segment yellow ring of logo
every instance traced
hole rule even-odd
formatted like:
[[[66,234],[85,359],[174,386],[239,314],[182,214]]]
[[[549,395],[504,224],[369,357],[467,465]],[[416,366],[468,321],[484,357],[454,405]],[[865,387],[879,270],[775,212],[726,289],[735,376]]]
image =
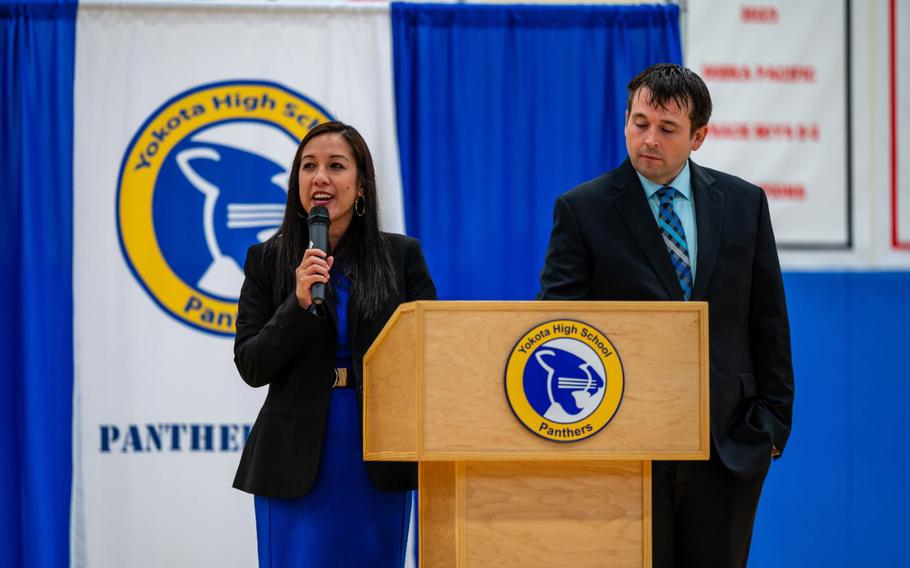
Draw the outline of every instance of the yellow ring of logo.
[[[235,120],[260,121],[276,126],[300,140],[317,124],[332,120],[326,111],[304,97],[278,84],[253,81],[232,81],[202,86],[180,94],[161,106],[144,124],[131,142],[122,163],[118,188],[117,219],[122,251],[133,273],[153,300],[168,314],[195,328],[221,335],[230,335],[234,333],[238,303],[223,300],[196,290],[183,281],[171,268],[163,255],[155,233],[153,215],[153,196],[160,169],[169,153],[181,140],[210,125]],[[274,101],[274,103],[252,105],[252,101]]]
[[[521,337],[511,352],[506,366],[505,379],[506,395],[514,413],[521,423],[537,435],[553,441],[566,442],[578,441],[592,436],[609,423],[618,411],[624,391],[624,375],[620,356],[607,336],[589,324],[574,320],[553,320],[536,326]],[[526,366],[537,348],[550,341],[561,338],[573,339],[592,349],[603,365],[605,372],[605,390],[603,399],[595,411],[585,418],[571,423],[559,423],[547,420],[531,406],[524,389],[524,375]]]

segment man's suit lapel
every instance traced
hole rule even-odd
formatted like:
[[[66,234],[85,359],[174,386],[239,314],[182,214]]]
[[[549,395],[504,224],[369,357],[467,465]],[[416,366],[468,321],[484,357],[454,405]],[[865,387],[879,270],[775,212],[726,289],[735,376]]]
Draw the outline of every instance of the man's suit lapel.
[[[690,160],[690,169],[695,208],[698,244],[695,283],[691,300],[703,300],[715,266],[720,245],[724,211],[724,203],[723,196],[720,191],[713,187],[715,180],[708,172]]]
[[[667,249],[644,193],[641,183],[628,158],[619,168],[612,182],[613,197],[612,202],[619,212],[625,223],[659,279],[670,299],[683,301],[682,290],[670,260]]]

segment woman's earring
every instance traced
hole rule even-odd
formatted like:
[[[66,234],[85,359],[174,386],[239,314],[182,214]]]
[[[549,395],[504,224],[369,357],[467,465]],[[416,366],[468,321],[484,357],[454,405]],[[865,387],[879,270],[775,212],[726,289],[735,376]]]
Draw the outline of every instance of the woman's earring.
[[[361,217],[365,214],[366,210],[366,201],[363,195],[361,195],[355,200],[354,207],[354,211],[357,216]]]

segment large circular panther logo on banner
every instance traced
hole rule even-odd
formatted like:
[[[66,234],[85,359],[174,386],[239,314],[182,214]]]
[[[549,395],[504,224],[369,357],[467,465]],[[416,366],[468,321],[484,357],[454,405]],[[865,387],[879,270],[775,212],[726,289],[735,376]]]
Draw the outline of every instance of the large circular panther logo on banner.
[[[287,197],[288,171],[298,143],[312,127],[333,118],[314,101],[279,84],[259,81],[230,81],[200,86],[177,95],[152,113],[133,138],[123,158],[118,183],[117,220],[121,249],[135,277],[159,307],[182,323],[213,334],[233,335],[246,252],[251,245],[268,240],[281,224]]]
[[[534,433],[549,440],[564,442],[578,441],[589,437],[601,430],[617,413],[624,390],[624,373],[619,355],[607,336],[588,324],[573,320],[555,320],[538,325],[526,333],[514,347],[507,363],[505,377],[506,394],[514,413],[523,424]]]

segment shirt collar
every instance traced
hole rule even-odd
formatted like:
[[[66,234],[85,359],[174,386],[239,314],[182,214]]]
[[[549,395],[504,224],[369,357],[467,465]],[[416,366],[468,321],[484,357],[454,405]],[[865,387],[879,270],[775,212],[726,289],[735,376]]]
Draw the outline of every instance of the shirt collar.
[[[671,182],[665,185],[675,188],[686,199],[691,200],[691,182],[689,162],[687,160],[682,170]],[[665,186],[656,183],[646,178],[636,170],[636,172],[641,182],[647,197],[650,199],[660,189]]]

